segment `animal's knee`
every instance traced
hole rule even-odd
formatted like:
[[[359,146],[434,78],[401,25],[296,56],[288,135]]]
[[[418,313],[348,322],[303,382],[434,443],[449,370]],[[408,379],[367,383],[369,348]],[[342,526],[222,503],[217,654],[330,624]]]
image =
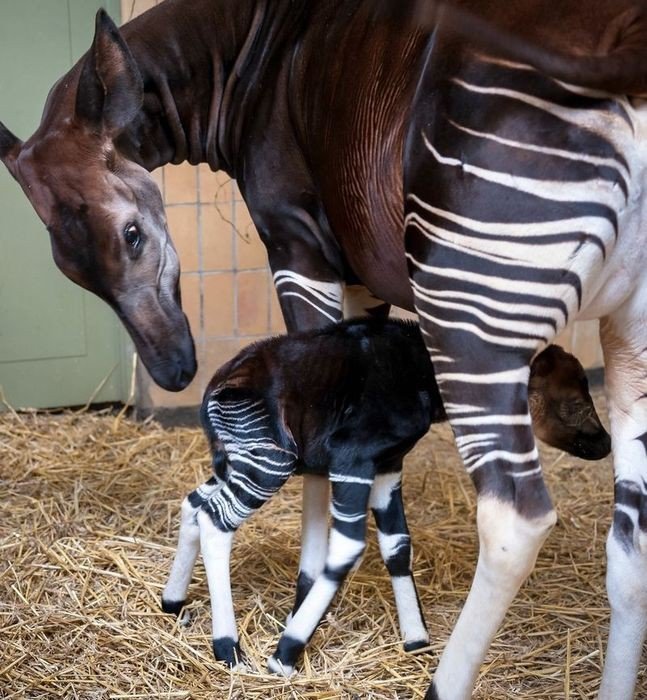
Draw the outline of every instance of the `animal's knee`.
[[[504,582],[509,581],[511,585],[518,586],[532,572],[538,552],[556,522],[556,513],[552,509],[540,516],[529,518],[522,516],[512,504],[490,497],[479,498],[477,519],[481,550],[480,551],[479,563],[491,577]]]

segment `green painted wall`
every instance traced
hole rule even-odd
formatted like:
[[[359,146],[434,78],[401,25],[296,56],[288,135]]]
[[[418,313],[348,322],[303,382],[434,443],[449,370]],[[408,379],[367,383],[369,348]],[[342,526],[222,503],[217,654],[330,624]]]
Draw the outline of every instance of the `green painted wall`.
[[[44,407],[85,404],[106,376],[110,376],[95,401],[122,400],[126,398],[129,382],[130,362],[127,358],[126,336],[113,312],[104,303],[67,280],[56,268],[51,255],[48,235],[17,184],[2,167],[0,171],[0,385],[8,402],[15,407]],[[96,10],[103,5],[115,20],[119,21],[119,1],[114,0],[0,0],[0,119],[21,138],[28,138],[37,126],[50,87],[91,45]]]

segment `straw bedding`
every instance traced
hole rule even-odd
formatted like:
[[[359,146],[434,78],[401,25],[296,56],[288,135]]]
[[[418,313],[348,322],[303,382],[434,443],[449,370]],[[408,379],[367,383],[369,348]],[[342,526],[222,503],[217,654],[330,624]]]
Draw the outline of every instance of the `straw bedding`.
[[[415,571],[433,642],[428,652],[407,656],[401,651],[390,585],[376,547],[372,528],[363,565],[354,573],[315,636],[297,674],[290,681],[268,675],[264,670],[291,604],[299,550],[300,484],[297,478],[237,533],[232,560],[232,580],[241,640],[248,657],[248,672],[232,673],[213,662],[210,647],[210,610],[204,570],[199,562],[190,591],[192,622],[187,628],[160,612],[158,602],[173,552],[182,495],[208,476],[208,457],[200,429],[163,429],[154,422],[137,423],[104,411],[57,414],[0,414],[0,549],[0,698],[85,698],[93,700],[136,698],[363,699],[420,698],[468,589],[476,554],[473,491],[460,466],[447,426],[437,426],[407,459],[405,493],[415,550]],[[561,519],[539,557],[537,569],[517,598],[483,666],[475,698],[594,698],[598,684],[608,623],[604,584],[604,543],[611,507],[611,462],[587,463],[544,449],[543,461]],[[647,697],[647,679],[643,679],[637,697]]]

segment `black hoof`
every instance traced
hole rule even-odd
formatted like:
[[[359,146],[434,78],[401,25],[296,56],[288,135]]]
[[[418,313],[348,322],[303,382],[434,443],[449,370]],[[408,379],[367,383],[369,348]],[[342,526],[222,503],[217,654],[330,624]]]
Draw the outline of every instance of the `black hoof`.
[[[186,604],[186,600],[180,601],[172,601],[161,598],[161,605],[163,612],[174,615],[178,618],[182,609]]]
[[[224,637],[212,640],[212,646],[214,655],[217,660],[223,662],[230,667],[234,667],[243,662],[243,657],[239,642],[230,637]]]
[[[423,640],[419,640],[415,641],[405,642],[403,644],[404,651],[408,653],[416,651],[425,648],[429,646],[429,641]]]
[[[268,662],[269,667],[272,672],[288,675],[292,673],[299,658],[305,647],[305,643],[302,641],[283,634],[280,639],[274,654]]]
[[[427,691],[427,692],[425,696],[425,700],[440,700],[440,698],[433,682],[432,682]]]

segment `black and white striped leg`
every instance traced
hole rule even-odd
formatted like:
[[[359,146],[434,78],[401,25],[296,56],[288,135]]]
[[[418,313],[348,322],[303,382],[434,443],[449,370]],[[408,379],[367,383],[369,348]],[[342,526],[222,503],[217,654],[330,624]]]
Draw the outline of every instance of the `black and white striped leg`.
[[[287,619],[286,624],[291,620],[310,590],[316,579],[324,569],[328,546],[329,481],[327,477],[312,475],[304,475],[301,538],[301,551],[294,606]]]
[[[412,573],[412,548],[402,499],[401,478],[401,471],[377,475],[371,492],[370,503],[376,522],[378,539],[381,554],[391,578],[398,615],[400,629],[405,651],[412,651],[428,646],[429,637],[424,620],[419,598]]]
[[[161,605],[164,612],[179,615],[182,608],[186,602],[187,592],[200,547],[200,539],[197,515],[201,506],[219,487],[217,480],[213,477],[184,498],[181,508],[180,525],[176,552],[168,579],[162,595]]]
[[[601,325],[601,336],[605,357],[605,377],[612,437],[615,480],[615,506],[612,526],[607,541],[607,591],[611,608],[611,624],[599,700],[629,700],[633,698],[643,646],[647,633],[647,318],[644,294],[642,299],[632,299],[611,318],[604,319]]]
[[[331,506],[332,526],[324,570],[316,579],[305,599],[288,624],[278,643],[276,651],[268,661],[269,671],[290,676],[297,661],[306,645],[312,636],[349,571],[358,563],[365,548],[366,522],[368,504],[372,482],[372,475],[366,476],[339,477],[346,480],[335,481],[332,474],[332,501]],[[354,475],[363,472],[359,469],[352,471]]]
[[[263,401],[253,396],[245,396],[245,392],[228,391],[229,393],[214,394],[205,407],[211,430],[224,447],[228,462],[223,486],[203,503],[197,519],[200,531],[200,544],[207,575],[212,607],[213,650],[217,659],[235,667],[241,658],[231,593],[229,559],[234,531],[254,512],[260,508],[285,482],[293,474],[296,457],[294,441]]]
[[[532,570],[538,553],[556,520],[550,497],[545,486],[532,431],[528,407],[527,386],[531,353],[482,344],[470,334],[442,329],[433,336],[432,357],[440,390],[463,462],[474,483],[477,493],[477,524],[480,546],[475,574],[469,594],[441,658],[427,697],[442,700],[469,700],[485,655],[517,591]]]

